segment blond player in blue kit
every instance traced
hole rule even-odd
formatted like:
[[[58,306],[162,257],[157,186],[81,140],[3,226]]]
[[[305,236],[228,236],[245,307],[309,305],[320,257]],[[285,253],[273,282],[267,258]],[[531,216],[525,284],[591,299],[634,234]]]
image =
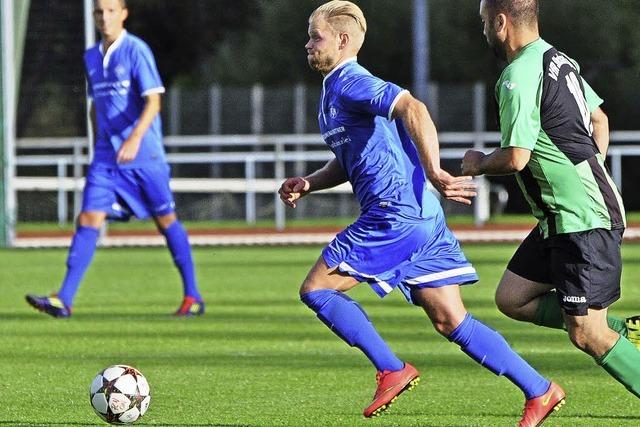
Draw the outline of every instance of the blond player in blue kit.
[[[181,317],[204,314],[204,303],[197,287],[191,249],[186,231],[175,215],[175,205],[169,185],[170,171],[164,153],[160,116],[160,96],[165,90],[159,75],[153,55],[147,44],[124,29],[124,22],[129,15],[125,0],[95,0],[93,13],[96,26],[102,37],[99,43],[86,51],[84,57],[95,140],[94,156],[87,175],[83,196],[83,204],[67,259],[67,273],[59,290],[51,296],[26,295],[27,302],[34,307],[54,317],[70,317],[74,298],[95,251],[100,229],[105,219],[126,220],[133,215],[139,218],[153,218],[159,231],[163,234],[183,281],[184,299],[175,314]]]
[[[417,383],[420,375],[416,368],[397,357],[377,331],[360,305],[344,293],[361,282],[367,282],[381,298],[399,287],[409,302],[423,308],[439,333],[458,345],[470,357],[495,374],[505,376],[524,392],[526,403],[520,426],[538,426],[550,412],[564,400],[564,393],[559,386],[544,378],[512,350],[500,334],[473,318],[465,309],[460,294],[460,286],[476,282],[478,277],[474,268],[466,259],[457,241],[446,225],[440,203],[427,189],[427,178],[446,199],[468,204],[475,193],[469,177],[453,177],[440,167],[438,140],[434,125],[425,106],[404,89],[374,76],[358,64],[356,56],[364,41],[367,25],[360,7],[348,1],[330,1],[314,11],[309,20],[307,51],[309,65],[324,76],[318,118],[324,141],[335,155],[323,168],[305,177],[288,178],[278,191],[284,203],[293,207],[307,194],[349,181],[361,207],[360,217],[339,234],[324,250],[300,287],[300,298],[340,339],[362,351],[376,368],[377,387],[373,400],[363,413],[366,418],[380,414],[403,392]]]

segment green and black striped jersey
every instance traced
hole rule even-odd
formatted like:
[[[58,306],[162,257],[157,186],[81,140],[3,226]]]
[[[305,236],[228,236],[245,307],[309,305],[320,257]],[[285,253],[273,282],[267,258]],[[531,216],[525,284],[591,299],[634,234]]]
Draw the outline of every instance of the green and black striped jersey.
[[[618,229],[625,227],[625,214],[621,197],[605,166],[603,158],[594,140],[591,113],[603,102],[581,76],[578,64],[543,40],[538,39],[525,47],[503,72],[496,86],[496,98],[498,105],[502,148],[517,147],[531,150],[531,157],[526,167],[516,175],[518,183],[539,222],[545,238],[552,235],[583,231],[597,228]]]

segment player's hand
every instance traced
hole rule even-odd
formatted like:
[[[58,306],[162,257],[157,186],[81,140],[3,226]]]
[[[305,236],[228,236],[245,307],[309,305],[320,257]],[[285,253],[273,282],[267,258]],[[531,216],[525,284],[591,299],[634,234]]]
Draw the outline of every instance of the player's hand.
[[[294,208],[296,207],[296,201],[302,197],[309,193],[310,186],[310,182],[301,177],[295,177],[293,178],[289,178],[285,181],[283,183],[278,191],[278,193],[282,201],[288,206]]]
[[[141,139],[129,137],[121,146],[117,153],[117,163],[122,164],[130,162],[135,159],[138,153],[140,147]]]
[[[472,150],[468,150],[465,154],[462,161],[461,166],[461,171],[463,175],[468,175],[473,176],[480,175],[480,166],[483,159],[486,155],[480,151]]]
[[[429,176],[430,181],[439,193],[448,200],[467,205],[471,205],[471,198],[477,195],[476,191],[477,186],[472,180],[472,176],[463,176],[455,177],[443,170],[438,171],[440,172],[432,173]]]

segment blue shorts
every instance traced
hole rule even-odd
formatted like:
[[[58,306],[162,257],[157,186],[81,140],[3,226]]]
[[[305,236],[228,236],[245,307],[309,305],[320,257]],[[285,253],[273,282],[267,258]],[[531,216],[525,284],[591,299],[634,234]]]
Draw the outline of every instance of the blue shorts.
[[[474,268],[466,259],[456,238],[448,228],[442,216],[415,223],[405,222],[393,219],[364,215],[337,235],[335,239],[323,250],[322,256],[330,268],[336,267],[341,271],[363,282],[367,282],[380,297],[384,297],[398,286],[410,303],[411,301],[411,288],[439,287],[456,284],[464,285],[478,282],[478,277]]]
[[[91,211],[106,212],[109,220],[128,220],[131,215],[141,219],[166,215],[175,211],[175,204],[169,184],[170,178],[170,166],[164,162],[142,168],[132,169],[121,169],[117,167],[95,164],[91,165],[87,174],[83,197],[82,212]]]

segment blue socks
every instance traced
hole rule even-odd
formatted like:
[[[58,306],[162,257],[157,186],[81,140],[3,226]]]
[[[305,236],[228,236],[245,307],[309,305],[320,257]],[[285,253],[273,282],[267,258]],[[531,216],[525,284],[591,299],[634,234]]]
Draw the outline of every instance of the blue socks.
[[[72,306],[74,297],[79,287],[83,276],[91,261],[94,254],[99,236],[99,230],[91,227],[78,226],[73,238],[68,254],[67,261],[67,272],[60,289],[57,294],[59,299],[68,307]]]
[[[464,352],[477,362],[497,375],[504,375],[524,392],[526,399],[537,397],[547,392],[551,383],[543,377],[515,352],[511,348],[500,334],[475,319],[468,312],[463,321],[451,334],[447,339],[459,345]]]
[[[404,362],[397,358],[386,343],[378,333],[358,303],[341,292],[327,289],[321,289],[304,294],[300,299],[316,313],[318,318],[330,328],[334,333],[351,346],[359,348],[366,355],[379,371],[387,370],[396,371],[404,368]]]
[[[398,359],[378,333],[358,303],[341,292],[327,289],[321,289],[304,294],[300,299],[317,314],[318,318],[346,343],[362,350],[379,371],[386,370],[395,371],[404,368],[404,363]],[[513,351],[501,335],[467,314],[464,320],[451,334],[448,338],[460,346],[463,352],[495,374],[505,376],[515,384],[524,392],[526,399],[537,397],[547,392],[551,383],[543,377],[523,359]]]
[[[74,235],[67,259],[67,272],[63,282],[57,294],[60,299],[66,306],[71,307],[76,293],[80,285],[81,280],[93,257],[99,236],[99,230],[91,227],[79,226]],[[191,249],[186,232],[179,221],[175,221],[163,232],[174,261],[182,277],[185,296],[190,296],[201,301],[195,280],[194,267],[191,254]]]
[[[163,231],[168,246],[173,258],[174,262],[180,273],[182,278],[184,290],[184,295],[192,297],[199,301],[202,300],[196,285],[194,266],[192,258],[191,248],[186,231],[180,222],[176,220],[167,229]]]

